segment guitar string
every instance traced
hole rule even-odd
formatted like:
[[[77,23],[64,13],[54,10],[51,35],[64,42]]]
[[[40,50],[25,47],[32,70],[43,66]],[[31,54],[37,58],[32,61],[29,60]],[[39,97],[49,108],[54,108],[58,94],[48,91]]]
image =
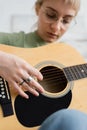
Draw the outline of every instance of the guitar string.
[[[42,74],[43,74],[43,77],[45,77],[46,78],[46,80],[49,80],[50,79],[50,80],[53,80],[53,78],[55,76],[55,78],[57,78],[57,81],[59,79],[62,80],[66,78],[62,70],[60,70],[59,68],[56,68],[56,67],[55,68],[48,69],[41,71]],[[74,71],[73,72],[72,71],[71,72],[69,71],[70,74],[69,76],[71,76],[71,74],[73,75],[73,74],[76,75],[76,71],[75,72]],[[82,78],[84,75],[87,76],[87,73],[85,73],[83,74],[82,71],[81,71],[81,74],[82,74]],[[71,67],[69,67],[69,70]],[[81,75],[80,76],[81,77]],[[82,68],[82,67],[81,68]],[[82,69],[81,70],[82,70]],[[79,74],[79,73],[78,73]],[[78,75],[79,76],[79,75]],[[77,79],[77,78],[76,78]]]

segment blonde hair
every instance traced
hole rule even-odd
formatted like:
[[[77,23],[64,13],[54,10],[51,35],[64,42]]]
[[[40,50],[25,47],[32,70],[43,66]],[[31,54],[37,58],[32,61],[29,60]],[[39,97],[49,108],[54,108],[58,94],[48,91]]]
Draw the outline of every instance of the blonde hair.
[[[62,0],[65,4],[69,4],[75,9],[76,13],[77,14],[80,8],[80,0]],[[36,6],[39,5],[41,6],[45,0],[36,0]]]

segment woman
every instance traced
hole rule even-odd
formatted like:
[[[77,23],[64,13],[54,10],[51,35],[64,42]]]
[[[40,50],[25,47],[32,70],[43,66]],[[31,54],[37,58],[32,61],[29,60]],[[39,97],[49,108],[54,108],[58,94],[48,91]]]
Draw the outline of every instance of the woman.
[[[0,43],[19,47],[23,47],[28,48],[41,46],[46,44],[54,42],[60,38],[68,29],[72,21],[74,21],[74,19],[77,14],[80,7],[80,0],[37,0],[35,4],[35,7],[36,13],[38,17],[37,26],[37,30],[36,30],[33,32],[25,34],[24,32],[16,33],[8,34],[10,33],[0,33]],[[26,88],[32,93],[36,96],[40,94],[38,92],[42,92],[44,91],[42,87],[37,83],[33,80],[30,84],[30,82],[25,82],[25,81],[29,76],[31,81],[31,79],[30,75],[32,75],[36,76],[40,79],[42,79],[42,77],[40,73],[35,70],[37,69],[32,68],[31,70],[31,66],[25,65],[28,63],[26,63],[23,67],[19,61],[20,69],[14,64],[15,65],[11,65],[12,69],[9,70],[12,71],[14,67],[15,72],[15,76],[14,78],[12,74],[11,76],[9,72],[9,76],[7,76],[6,77],[4,73],[2,76],[5,76],[5,77],[8,82],[14,86],[14,87],[19,93],[21,95],[24,97],[29,98],[24,93],[19,87],[20,85]],[[33,87],[26,87],[29,86],[35,86],[36,89],[33,89]],[[6,65],[6,68],[10,66],[9,63],[7,67]],[[3,62],[0,62],[2,65],[3,66]],[[26,69],[26,66],[28,66],[28,69]],[[13,59],[16,60],[16,58]],[[5,64],[7,60],[4,63]],[[38,76],[36,75],[39,75],[39,78]],[[8,60],[8,55],[7,58]],[[30,70],[29,68],[30,66]],[[4,57],[4,54],[3,55]],[[3,59],[4,61],[4,58]],[[12,61],[12,58],[11,59]]]
[[[41,46],[46,44],[55,42],[57,40],[67,31],[70,26],[71,23],[74,19],[78,12],[80,5],[80,1],[78,0],[37,0],[35,6],[36,13],[38,17],[37,30],[36,30],[33,32],[26,34],[23,32],[10,34],[6,33],[0,33],[0,43],[9,45],[28,48]],[[3,77],[16,88],[20,95],[21,95],[26,98],[28,98],[27,95],[25,95],[23,91],[19,89],[20,87],[19,88],[20,85],[27,88],[29,85],[28,90],[35,95],[38,96],[39,92],[37,91],[42,92],[44,91],[40,85],[30,77],[30,75],[34,75],[35,76],[39,79],[42,80],[42,75],[34,68],[24,61],[14,56],[12,56],[8,54],[6,55],[5,53],[1,52],[1,55],[3,58],[0,63],[2,67],[2,69],[0,69],[1,76]],[[62,110],[56,113],[55,113],[45,121],[40,129],[41,130],[77,130],[75,129],[83,130],[87,130],[87,116],[84,114],[77,111],[71,110],[73,111],[66,110]],[[15,76],[11,75],[14,73],[13,72],[13,67],[14,69]],[[6,72],[6,75],[10,74],[10,76],[5,76],[5,74]],[[7,71],[5,72],[3,72],[4,68]],[[6,61],[4,61],[4,57],[6,57]],[[37,89],[33,89],[32,85],[36,87],[33,87]],[[28,83],[26,80],[27,78],[29,81]],[[82,119],[83,123],[81,125],[81,121]],[[10,65],[12,68],[8,69],[9,68]],[[78,117],[77,119],[76,115],[77,113]],[[7,57],[11,56],[10,57],[10,58]],[[5,64],[9,63],[8,64],[8,65]],[[7,60],[10,59],[9,61]],[[75,122],[76,120],[76,124]]]

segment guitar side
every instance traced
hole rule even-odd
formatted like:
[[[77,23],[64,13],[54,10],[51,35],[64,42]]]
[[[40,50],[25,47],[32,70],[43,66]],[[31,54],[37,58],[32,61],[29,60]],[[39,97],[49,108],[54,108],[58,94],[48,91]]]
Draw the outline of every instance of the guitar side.
[[[60,43],[53,43],[55,44],[51,44],[40,47],[34,48],[21,48],[13,47],[5,45],[0,45],[0,50],[13,54],[14,54],[24,59],[30,64],[34,66],[37,66],[37,64],[42,63],[44,61],[54,61],[59,63],[64,66],[70,66],[84,63],[85,62],[82,56],[72,47],[66,44]],[[74,87],[73,85],[72,93],[73,97],[70,105],[69,108],[79,109],[79,110],[87,112],[87,104],[86,100],[87,96],[86,97],[87,87],[87,81],[86,79],[82,79],[78,81],[75,81],[74,83]],[[0,129],[3,130],[3,129],[12,130],[13,128],[13,127],[18,130],[35,130],[39,127],[34,127],[32,128],[26,127],[20,124],[15,114],[15,109],[14,111],[14,115],[7,117],[3,117],[2,112],[0,107]],[[12,87],[11,89],[10,87],[11,93],[13,108],[14,110],[14,102],[15,98],[17,95],[18,94],[12,91],[14,91]]]

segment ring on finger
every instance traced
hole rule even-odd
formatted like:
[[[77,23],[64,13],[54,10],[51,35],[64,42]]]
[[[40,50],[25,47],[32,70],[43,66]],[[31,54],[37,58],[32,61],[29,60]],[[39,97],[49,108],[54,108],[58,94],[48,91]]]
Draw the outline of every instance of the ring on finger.
[[[30,82],[34,79],[30,76],[31,77],[28,77],[25,81],[29,83]]]
[[[22,84],[26,81],[24,79],[23,81],[18,84],[20,85],[24,85]]]

